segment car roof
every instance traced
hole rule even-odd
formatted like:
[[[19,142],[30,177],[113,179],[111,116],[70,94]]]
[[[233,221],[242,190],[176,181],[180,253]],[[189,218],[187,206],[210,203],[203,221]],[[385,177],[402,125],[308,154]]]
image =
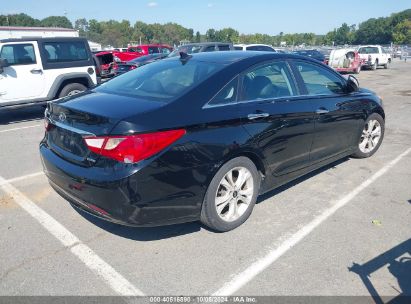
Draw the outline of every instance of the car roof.
[[[301,56],[291,54],[260,51],[249,51],[245,52],[233,51],[224,51],[220,52],[206,52],[198,53],[190,55],[194,60],[205,62],[216,63],[228,64],[245,60],[249,59],[253,59],[257,62],[266,60],[277,59],[296,58],[306,60],[312,60],[308,58]],[[172,58],[179,58],[177,56]]]
[[[48,41],[46,42],[55,41],[80,41],[78,40],[84,41],[88,41],[84,38],[80,37],[26,37],[24,38],[13,38],[0,40],[0,43],[18,42],[35,41]]]
[[[266,46],[272,48],[274,48],[270,45],[266,44],[236,44],[233,46],[243,47],[258,46]]]
[[[227,42],[202,42],[198,43],[192,43],[186,44],[179,46],[179,48],[181,47],[198,46],[206,46],[220,44],[230,45],[233,43]]]

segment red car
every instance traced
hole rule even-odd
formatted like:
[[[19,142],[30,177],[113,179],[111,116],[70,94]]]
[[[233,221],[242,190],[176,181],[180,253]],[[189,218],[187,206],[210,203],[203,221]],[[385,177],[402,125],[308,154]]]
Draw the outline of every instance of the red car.
[[[119,62],[125,62],[139,57],[148,55],[161,53],[162,54],[169,54],[174,49],[170,46],[165,44],[146,44],[148,45],[144,45],[132,46],[128,47],[126,52],[122,52],[114,51],[112,53],[114,57],[114,61]]]
[[[356,50],[352,49],[336,49],[331,52],[329,60],[328,65],[338,72],[359,74],[363,65],[364,61],[360,58],[359,54]]]
[[[95,54],[99,62],[100,68],[100,74],[102,78],[112,77],[116,73],[114,73],[117,66],[117,64],[114,60],[114,55],[110,52],[105,51],[96,53]]]

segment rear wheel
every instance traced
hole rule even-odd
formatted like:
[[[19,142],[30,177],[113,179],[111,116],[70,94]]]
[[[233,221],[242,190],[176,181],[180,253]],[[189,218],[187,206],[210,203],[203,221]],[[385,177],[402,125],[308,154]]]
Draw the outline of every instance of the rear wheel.
[[[373,113],[368,118],[365,123],[363,130],[360,137],[358,145],[356,151],[352,156],[358,158],[366,158],[371,156],[377,151],[381,144],[384,136],[385,128],[385,123],[383,118],[379,114]]]
[[[389,61],[388,60],[386,64],[384,64],[384,69],[388,69],[391,62]]]
[[[67,96],[72,96],[87,90],[87,89],[83,84],[77,83],[71,83],[64,86],[59,95],[59,99],[60,98]]]
[[[203,204],[201,214],[201,219],[202,223],[216,231],[223,232],[231,230],[239,226],[245,222],[251,214],[259,192],[260,182],[260,175],[256,167],[252,161],[245,157],[237,157],[224,164],[216,174],[212,180],[207,191]]]

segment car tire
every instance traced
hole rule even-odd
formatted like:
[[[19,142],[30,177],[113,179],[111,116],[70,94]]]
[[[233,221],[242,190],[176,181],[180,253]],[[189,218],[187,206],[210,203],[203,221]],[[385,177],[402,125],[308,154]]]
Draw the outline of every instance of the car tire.
[[[202,207],[201,214],[201,222],[205,225],[214,230],[220,232],[225,232],[236,228],[245,222],[251,214],[256,202],[258,196],[261,180],[261,176],[254,163],[248,157],[237,157],[227,162],[220,168],[211,181],[206,193]]]
[[[390,61],[389,61],[385,64],[384,65],[384,69],[388,69],[389,67]]]
[[[357,158],[366,158],[370,157],[377,152],[383,140],[385,132],[385,122],[383,117],[376,113],[372,113],[367,119],[364,124],[363,129],[360,135],[356,149],[352,157]]]
[[[83,84],[77,83],[72,83],[65,85],[61,91],[60,90],[59,98],[65,97],[68,96],[72,96],[87,90],[87,89]]]

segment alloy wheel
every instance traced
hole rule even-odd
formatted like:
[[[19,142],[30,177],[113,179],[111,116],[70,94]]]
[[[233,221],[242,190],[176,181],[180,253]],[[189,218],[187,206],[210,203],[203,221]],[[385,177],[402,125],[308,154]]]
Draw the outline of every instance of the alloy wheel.
[[[250,171],[243,167],[234,168],[224,175],[218,186],[215,199],[215,206],[219,217],[226,222],[232,222],[240,218],[246,211],[249,207],[254,193],[254,184],[253,177]]]
[[[361,139],[360,138],[359,148],[361,152],[365,153],[369,153],[373,151],[377,146],[381,138],[382,133],[382,129],[380,123],[376,120],[371,120],[366,123],[366,124],[362,132]]]
[[[74,90],[70,91],[67,95],[68,96],[72,96],[78,94],[82,92],[81,90]]]

